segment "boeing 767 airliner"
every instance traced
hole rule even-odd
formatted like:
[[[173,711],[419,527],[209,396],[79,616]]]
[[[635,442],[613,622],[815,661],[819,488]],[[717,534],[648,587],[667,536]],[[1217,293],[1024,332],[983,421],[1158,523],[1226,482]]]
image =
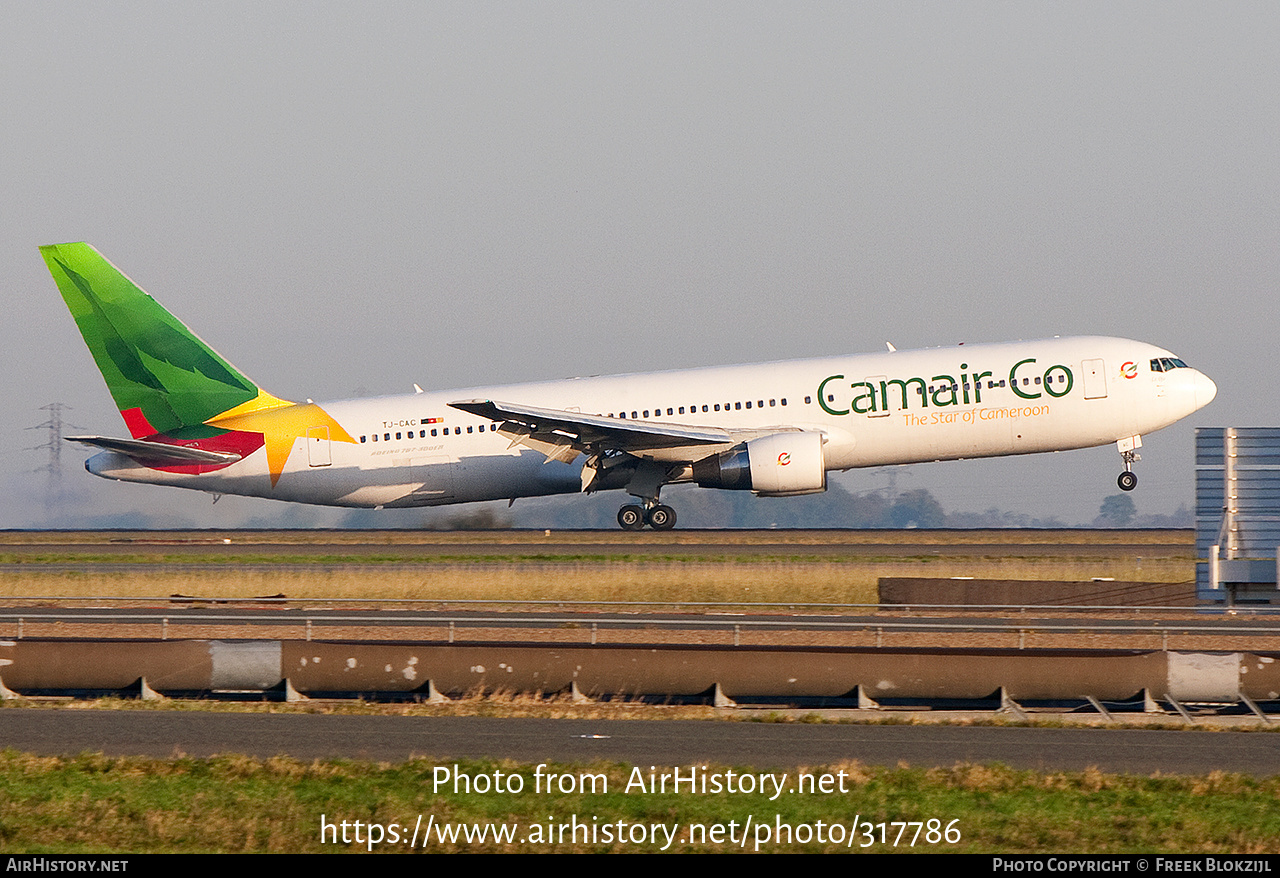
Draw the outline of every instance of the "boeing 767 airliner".
[[[891,464],[1046,452],[1115,444],[1124,463],[1118,486],[1131,491],[1138,481],[1132,470],[1143,435],[1173,424],[1211,402],[1217,391],[1212,380],[1160,347],[1119,338],[1082,337],[867,354],[748,365],[586,378],[328,402],[293,403],[270,395],[223,359],[87,243],[41,246],[42,254],[124,418],[132,438],[67,437],[102,450],[85,463],[90,472],[107,478],[334,506],[399,508],[617,489],[635,498],[617,513],[624,530],[673,528],[677,514],[659,500],[664,485],[683,482],[780,498],[824,491],[829,471]]]

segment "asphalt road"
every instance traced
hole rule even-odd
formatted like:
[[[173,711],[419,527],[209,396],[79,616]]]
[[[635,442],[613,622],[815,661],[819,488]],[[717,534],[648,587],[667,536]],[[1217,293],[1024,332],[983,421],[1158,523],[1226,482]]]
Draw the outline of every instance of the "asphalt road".
[[[541,632],[569,627],[632,630],[638,627],[665,627],[672,630],[755,628],[763,630],[840,630],[880,626],[887,630],[966,631],[1035,629],[1039,631],[1131,631],[1274,636],[1280,628],[1280,617],[1232,615],[1188,608],[1176,617],[1167,611],[1153,617],[1128,614],[1107,616],[1100,612],[1076,612],[1066,617],[1037,614],[1001,615],[937,615],[885,613],[829,614],[783,613],[773,607],[767,613],[665,612],[628,613],[572,610],[559,608],[529,611],[357,609],[210,607],[201,602],[175,603],[168,607],[25,607],[0,604],[0,621],[13,622],[20,618],[31,623],[55,619],[70,624],[158,624],[166,618],[174,627],[186,624],[243,626],[248,637],[255,626],[304,625],[309,618],[318,626],[346,625],[367,628],[455,625],[459,629],[524,629]]]
[[[855,760],[868,764],[949,767],[959,762],[1002,763],[1017,768],[1041,770],[1081,770],[1093,766],[1110,773],[1204,774],[1216,770],[1264,776],[1280,774],[1280,735],[1127,729],[1123,730],[769,723],[718,721],[503,719],[471,717],[412,717],[40,709],[0,708],[0,743],[18,750],[49,755],[69,755],[87,751],[110,755],[201,756],[235,752],[264,758],[283,754],[305,760],[338,757],[397,762],[416,756],[442,760],[490,757],[529,763],[607,760],[642,765],[683,765],[708,763],[761,767],[820,766]]]

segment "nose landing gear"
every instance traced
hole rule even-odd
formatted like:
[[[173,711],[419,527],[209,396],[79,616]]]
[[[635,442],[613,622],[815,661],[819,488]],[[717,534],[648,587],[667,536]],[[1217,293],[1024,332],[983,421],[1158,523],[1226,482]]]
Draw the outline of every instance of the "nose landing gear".
[[[1141,447],[1141,435],[1136,435],[1117,441],[1117,447],[1121,455],[1125,470],[1117,478],[1118,487],[1123,491],[1128,492],[1135,489],[1138,481],[1136,474],[1132,472],[1132,465],[1141,459],[1136,449]]]

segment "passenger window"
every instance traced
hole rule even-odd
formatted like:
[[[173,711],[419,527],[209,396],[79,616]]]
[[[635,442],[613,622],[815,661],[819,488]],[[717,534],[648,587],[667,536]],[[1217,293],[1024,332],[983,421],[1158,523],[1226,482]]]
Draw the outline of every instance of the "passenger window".
[[[481,433],[485,432],[485,426],[486,425],[483,424],[479,425],[479,432],[482,432]]]
[[[769,402],[769,406],[772,407],[776,407],[776,400],[774,399],[770,399]]]
[[[716,404],[714,406],[714,410],[717,412],[721,411],[720,410],[720,404]]]
[[[779,403],[783,406],[787,406],[787,402],[786,398],[782,398]]]
[[[438,429],[434,428],[431,431],[431,436],[433,437],[437,436],[437,430]]]
[[[678,410],[678,411],[680,415],[684,415],[685,413],[685,408],[684,406],[680,406]]]
[[[742,402],[738,402],[734,404],[734,406],[736,410],[741,410],[742,408]]]
[[[747,409],[751,409],[752,405],[751,401],[747,401],[745,405]]]
[[[467,429],[467,433],[469,434],[473,433],[473,426],[469,426],[465,429]]]
[[[804,399],[805,404],[811,404],[812,400],[811,396],[806,396]]]
[[[359,438],[361,443],[365,443],[366,441],[366,437],[367,436],[363,435]]]
[[[667,415],[673,415],[674,412],[672,408],[668,407],[667,410]],[[681,410],[683,414],[683,409],[681,409]]]
[[[702,410],[704,413],[708,411],[708,405],[704,404],[702,407]]]

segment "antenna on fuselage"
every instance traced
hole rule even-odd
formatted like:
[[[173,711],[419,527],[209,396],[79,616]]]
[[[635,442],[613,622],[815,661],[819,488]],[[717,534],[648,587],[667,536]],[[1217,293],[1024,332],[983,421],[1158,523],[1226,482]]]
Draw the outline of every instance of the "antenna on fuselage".
[[[896,352],[897,349],[895,347],[891,342],[886,341],[886,345],[889,352]]]

